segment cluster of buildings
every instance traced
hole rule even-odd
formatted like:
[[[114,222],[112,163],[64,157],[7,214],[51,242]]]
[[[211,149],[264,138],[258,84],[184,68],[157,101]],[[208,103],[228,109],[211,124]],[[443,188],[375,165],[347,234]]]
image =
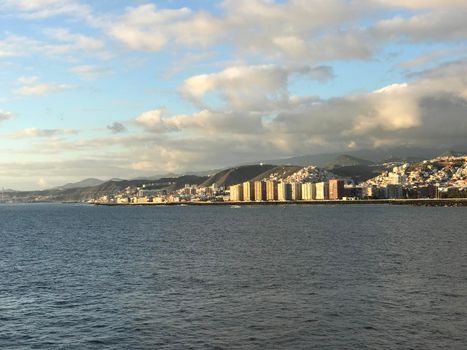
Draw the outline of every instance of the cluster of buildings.
[[[378,176],[365,182],[364,186],[371,186],[377,188],[383,188],[389,186],[401,186],[410,198],[416,194],[420,197],[445,197],[451,195],[462,195],[467,189],[467,156],[447,156],[424,161],[420,163],[412,164],[406,163],[395,166],[390,170],[384,172]]]
[[[152,188],[151,184],[147,184],[140,187],[133,186],[129,186],[119,193],[114,195],[104,195],[97,199],[97,202],[103,203],[122,204],[155,204],[176,203],[200,201],[223,201],[228,200],[224,187],[220,187],[215,184],[208,187],[202,187],[192,184],[186,184],[183,188],[176,190],[172,190],[165,188]]]
[[[344,199],[348,192],[345,187],[345,181],[341,179],[332,179],[328,181],[315,183],[309,182],[303,183],[293,182],[295,183],[279,182],[274,180],[262,181],[248,181],[241,184],[230,186],[229,191],[229,200],[234,202],[245,201],[254,201],[258,202],[263,201],[288,201],[311,200],[335,200]]]
[[[358,185],[354,184],[351,179],[340,179],[330,172],[313,166],[308,166],[300,169],[292,174],[272,174],[260,181],[248,181],[233,185],[228,188],[214,184],[208,187],[187,184],[181,189],[176,189],[176,184],[168,183],[161,190],[161,184],[147,184],[140,187],[129,187],[117,194],[102,196],[98,202],[121,204],[155,204],[193,202],[199,201],[222,202],[242,202],[338,200],[424,198],[461,197],[467,196],[467,156],[460,157],[445,157],[414,164],[405,163],[393,164],[392,168],[373,178]]]

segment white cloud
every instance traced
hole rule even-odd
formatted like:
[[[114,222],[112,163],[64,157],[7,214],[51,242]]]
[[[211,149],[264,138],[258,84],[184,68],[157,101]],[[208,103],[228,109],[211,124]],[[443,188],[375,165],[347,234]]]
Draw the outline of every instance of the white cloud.
[[[277,62],[314,64],[337,59],[370,59],[385,43],[404,40],[429,42],[446,40],[453,41],[464,40],[467,34],[467,26],[463,17],[466,1],[418,0],[413,1],[387,0],[350,1],[342,0],[291,0],[287,1],[257,0],[226,0],[221,3],[219,13],[191,10],[187,8],[171,9],[159,8],[152,4],[147,4],[128,8],[122,16],[104,25],[105,30],[114,38],[132,50],[156,51],[189,47],[204,48],[219,44],[232,46],[240,55],[253,54]],[[403,17],[392,17],[395,9],[403,9],[408,12]]]
[[[91,11],[90,7],[73,0],[3,0],[0,7],[12,11],[16,11],[23,17],[29,19],[38,19],[61,15],[66,15],[74,17],[89,18],[91,17]]]
[[[227,41],[243,51],[256,51],[271,52],[293,58],[303,59],[310,55],[310,61],[314,62],[313,57],[319,55],[319,51],[313,52],[316,47],[311,40],[322,36],[321,32],[324,28],[346,22],[354,22],[371,10],[372,6],[366,6],[363,11],[361,6],[341,0],[317,1],[303,1],[297,0],[281,3],[265,0],[224,1],[221,6],[223,10],[221,16],[202,11],[196,12],[187,8],[173,9],[160,9],[151,4],[147,4],[129,8],[121,18],[111,23],[107,28],[108,33],[131,49],[150,51],[158,51],[166,47],[168,43],[183,47],[205,47]],[[349,40],[345,39],[340,45],[349,46]],[[361,42],[354,41],[351,45],[362,46]],[[362,52],[360,48],[354,50],[353,54]],[[329,39],[319,39],[323,43]],[[332,41],[339,41],[338,37]],[[341,50],[333,49],[337,53]]]
[[[146,4],[140,6],[128,9],[124,16],[116,23],[111,25],[109,29],[109,34],[130,48],[148,51],[158,51],[166,45],[169,35],[166,31],[175,21],[186,18],[192,13],[188,8],[183,8],[175,10],[170,10],[166,9],[158,10],[154,4]]]
[[[163,117],[166,113],[166,109],[157,109],[149,111],[140,114],[135,120],[135,122],[140,125],[153,132],[166,132],[175,130],[173,126],[166,123]]]
[[[189,115],[178,115],[170,116],[160,110],[143,113],[139,121],[147,130],[158,135],[165,134],[164,144],[178,149],[183,145],[195,146],[208,153],[206,157],[218,158],[218,154],[229,152],[229,157],[252,156],[245,155],[247,148],[253,154],[285,155],[324,151],[341,150],[347,147],[356,148],[406,144],[431,147],[435,139],[437,144],[462,144],[467,138],[467,84],[463,78],[467,72],[466,62],[461,61],[424,72],[410,82],[389,85],[369,93],[321,100],[313,97],[299,97],[286,95],[283,100],[254,99],[263,105],[242,104],[238,112],[225,110],[205,109]],[[219,76],[214,76],[214,83],[207,77],[189,87],[192,96],[201,97],[209,91],[215,93],[220,90],[228,96],[227,88],[235,88],[222,80],[218,82]],[[275,71],[267,70],[274,82]],[[175,138],[168,132],[178,130]],[[214,149],[204,149],[217,143]],[[283,86],[273,83],[273,87]],[[241,149],[236,143],[241,143]]]
[[[24,96],[41,96],[53,93],[57,93],[65,91],[74,87],[68,84],[46,83],[41,83],[37,77],[33,76],[31,77],[20,77],[17,81],[17,83],[22,86],[15,90],[16,94]]]
[[[374,2],[390,7],[396,7],[410,9],[432,9],[461,8],[467,8],[467,3],[463,0],[412,0],[408,1],[402,0],[374,0]]]
[[[100,50],[104,47],[104,43],[102,41],[86,35],[74,33],[70,32],[70,30],[65,28],[49,28],[44,31],[46,35],[60,42],[68,43],[72,44],[75,50],[95,51]]]
[[[75,135],[79,132],[74,129],[48,129],[30,128],[26,128],[14,133],[8,135],[8,137],[12,139],[33,138],[46,138],[67,135]]]
[[[41,96],[46,95],[52,93],[57,93],[62,92],[71,88],[71,85],[61,84],[56,84],[40,83],[42,84],[27,85],[20,88],[16,90],[17,94],[25,96]]]
[[[112,54],[106,50],[104,41],[86,35],[70,32],[68,29],[60,28],[49,29],[44,30],[44,33],[50,40],[46,42],[32,38],[10,34],[6,34],[4,38],[0,40],[0,57],[12,57],[38,55],[49,56],[63,56],[69,60],[69,54],[94,56],[103,59],[108,59],[112,57]]]
[[[99,77],[111,73],[110,69],[103,67],[92,65],[82,65],[80,66],[76,66],[71,68],[70,71],[80,76],[82,79],[91,80],[95,79]]]
[[[464,12],[453,10],[440,10],[438,11],[432,11],[427,13],[417,14],[407,18],[399,16],[379,21],[374,28],[374,35],[386,41],[392,40],[397,41],[407,40],[416,42],[447,41],[465,40],[467,36],[467,24],[465,20]]]
[[[12,57],[19,56],[23,55],[30,50],[31,47],[35,47],[37,43],[36,41],[22,36],[8,35],[2,40],[0,40],[0,57]]]
[[[257,65],[255,66],[238,66],[230,67],[218,73],[209,74],[194,76],[185,80],[180,90],[183,96],[199,104],[205,104],[203,98],[211,93],[219,95],[229,108],[236,110],[255,110],[272,103],[283,103],[288,100],[288,85],[290,77],[295,74],[307,76],[311,79],[322,81],[332,78],[333,74],[332,69],[326,66],[311,67],[305,66],[291,67],[287,68],[274,65]]]

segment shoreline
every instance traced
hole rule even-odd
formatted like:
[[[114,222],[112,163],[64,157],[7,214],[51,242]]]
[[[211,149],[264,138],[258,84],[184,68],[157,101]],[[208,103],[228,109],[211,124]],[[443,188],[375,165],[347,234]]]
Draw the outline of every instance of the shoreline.
[[[178,202],[156,203],[99,203],[101,202],[86,203],[91,205],[106,206],[258,206],[291,205],[367,205],[378,204],[401,205],[426,206],[467,206],[467,198],[450,198],[448,199],[385,199],[363,200],[320,200],[306,201],[302,200],[298,201],[264,201],[258,202],[254,201],[244,202],[246,201],[232,202],[200,202]]]

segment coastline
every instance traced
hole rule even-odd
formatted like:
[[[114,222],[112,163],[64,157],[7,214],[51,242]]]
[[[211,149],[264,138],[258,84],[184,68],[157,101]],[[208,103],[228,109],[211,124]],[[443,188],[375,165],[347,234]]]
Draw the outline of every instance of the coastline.
[[[443,199],[385,199],[363,200],[322,200],[306,201],[302,200],[298,201],[265,201],[257,202],[253,201],[221,202],[198,201],[188,202],[142,203],[107,203],[97,202],[89,203],[87,204],[102,206],[255,206],[288,205],[370,205],[377,204],[402,205],[425,206],[456,206],[467,206],[467,198],[448,198]]]

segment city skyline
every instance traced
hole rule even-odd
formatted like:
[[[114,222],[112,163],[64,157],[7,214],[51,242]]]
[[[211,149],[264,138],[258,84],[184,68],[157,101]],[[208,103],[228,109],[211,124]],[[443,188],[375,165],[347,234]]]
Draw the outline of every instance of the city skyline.
[[[409,5],[397,0],[339,1],[202,1],[125,1],[99,2],[68,0],[5,0],[0,3],[0,88],[1,182],[3,187],[19,189],[48,188],[88,177],[108,178],[146,176],[164,172],[182,173],[188,170],[212,169],[237,163],[321,152],[341,152],[363,148],[404,145],[420,147],[447,146],[464,143],[467,136],[467,84],[464,77],[467,72],[465,43],[467,28],[463,15],[467,7],[464,1],[411,1]]]

